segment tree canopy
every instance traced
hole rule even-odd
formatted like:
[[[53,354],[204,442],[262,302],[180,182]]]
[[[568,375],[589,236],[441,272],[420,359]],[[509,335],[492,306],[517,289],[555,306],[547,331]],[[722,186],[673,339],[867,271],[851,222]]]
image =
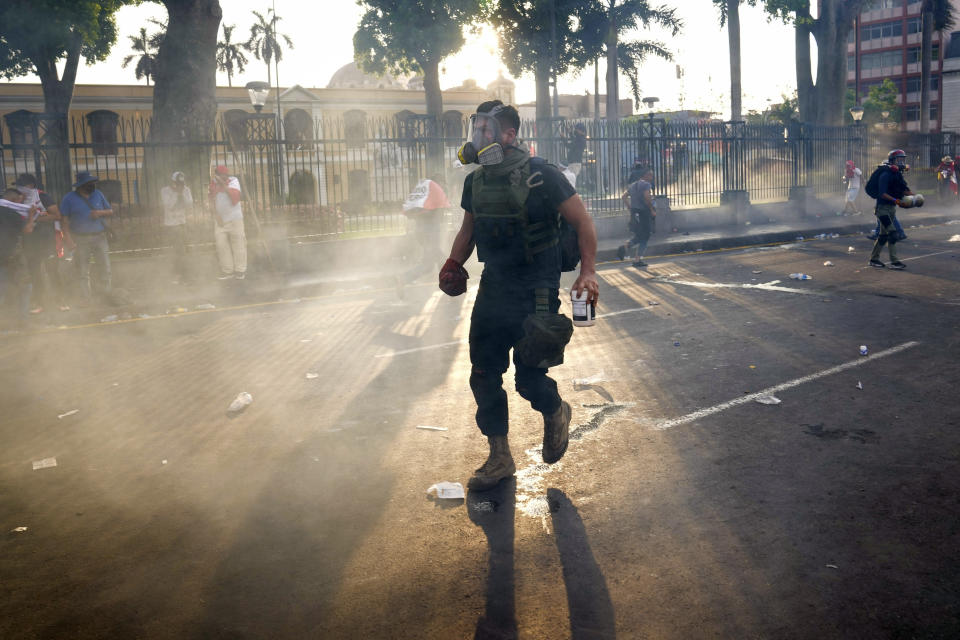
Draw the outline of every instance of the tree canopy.
[[[365,10],[353,39],[355,59],[362,70],[380,75],[389,72],[397,74],[423,73],[428,114],[438,118],[442,111],[442,98],[439,87],[439,62],[460,50],[464,43],[463,30],[478,18],[480,10],[480,0],[360,0],[359,4]]]
[[[282,19],[269,8],[266,16],[256,11],[252,12],[257,21],[250,28],[250,35],[244,47],[252,53],[256,59],[264,61],[267,67],[268,84],[271,84],[271,72],[270,65],[273,60],[279,62],[282,58],[284,42],[289,49],[295,48],[290,37],[277,31],[277,22]]]

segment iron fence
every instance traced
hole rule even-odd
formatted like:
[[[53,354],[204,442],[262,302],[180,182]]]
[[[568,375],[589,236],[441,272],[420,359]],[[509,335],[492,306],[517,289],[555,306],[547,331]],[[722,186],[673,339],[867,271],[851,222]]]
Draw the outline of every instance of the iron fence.
[[[269,233],[271,229],[300,241],[403,232],[402,202],[417,181],[430,176],[446,186],[451,203],[458,204],[463,180],[471,168],[456,163],[456,151],[468,132],[468,121],[448,118],[438,121],[412,114],[405,118],[372,119],[351,111],[342,118],[287,118],[279,124],[274,115],[229,111],[219,117],[209,140],[173,145],[151,140],[149,119],[77,118],[67,122],[38,114],[30,121],[0,121],[0,178],[7,185],[21,172],[35,173],[58,197],[71,187],[62,176],[68,171],[89,171],[100,177],[100,188],[116,209],[112,223],[122,249],[138,250],[159,247],[163,217],[159,194],[174,169],[185,172],[196,206],[187,221],[193,238],[208,242],[212,223],[207,188],[212,167],[224,164],[242,181],[245,211],[257,221],[256,232]],[[905,148],[919,178],[933,178],[940,157],[960,152],[960,134],[902,134],[856,126],[844,127],[706,122],[670,122],[650,116],[611,123],[603,120],[522,122],[520,134],[537,154],[558,165],[581,161],[575,186],[595,217],[622,214],[621,194],[627,189],[635,165],[653,168],[655,194],[667,197],[674,210],[718,206],[729,192],[746,192],[753,203],[788,201],[794,188],[805,187],[818,197],[840,196],[845,161],[853,158],[866,174],[892,148]],[[575,124],[582,124],[586,135],[585,150],[579,159],[570,154]],[[457,224],[457,206],[449,214],[450,224]]]

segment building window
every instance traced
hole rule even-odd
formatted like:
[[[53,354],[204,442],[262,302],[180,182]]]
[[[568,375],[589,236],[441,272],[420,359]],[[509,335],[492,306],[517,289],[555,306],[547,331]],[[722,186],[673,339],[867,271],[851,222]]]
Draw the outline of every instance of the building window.
[[[861,40],[865,41],[875,39],[901,36],[903,23],[900,21],[894,21],[869,25],[861,28]]]
[[[907,34],[916,34],[922,32],[922,21],[920,17],[911,17],[913,18],[908,18],[906,22],[907,26]]]
[[[921,76],[906,77],[906,89],[907,93],[920,92],[922,87],[921,80],[922,80]],[[931,76],[930,81],[930,90],[936,93],[939,89],[939,76]]]
[[[921,47],[912,47],[907,49],[907,64],[921,63]],[[939,43],[933,43],[932,47],[931,60],[935,61],[939,61]]]
[[[905,120],[909,122],[920,121],[920,109],[919,105],[909,105],[905,107]]]
[[[904,0],[871,0],[866,3],[862,10],[864,12],[881,9],[898,8],[904,6]]]
[[[366,130],[366,113],[361,110],[351,110],[344,113],[343,117],[344,129],[344,135],[346,142],[347,148],[358,148],[363,147]]]
[[[97,110],[87,114],[86,118],[89,129],[89,140],[92,144],[92,150],[95,155],[117,155],[118,151],[117,138],[117,129],[119,118],[117,113],[106,110]]]
[[[930,115],[929,117],[931,122],[936,122],[939,117],[939,110],[937,104],[930,104]]]
[[[24,147],[37,144],[37,127],[36,114],[25,110],[20,110],[4,115],[8,130],[14,158],[18,158],[27,157],[27,151]]]
[[[447,110],[442,116],[442,134],[451,146],[458,146],[464,135],[463,128],[463,114],[455,110]]]
[[[901,66],[903,62],[902,52],[898,50],[873,53],[861,55],[861,69],[867,70],[897,67]]]
[[[296,150],[300,150],[312,146],[313,140],[313,123],[309,114],[304,109],[292,109],[284,115],[284,131],[286,144]]]

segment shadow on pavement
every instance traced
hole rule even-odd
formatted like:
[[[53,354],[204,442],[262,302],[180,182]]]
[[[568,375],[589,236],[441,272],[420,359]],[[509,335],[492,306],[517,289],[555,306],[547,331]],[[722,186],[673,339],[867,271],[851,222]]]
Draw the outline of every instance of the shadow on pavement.
[[[487,538],[489,550],[489,570],[485,592],[486,602],[484,615],[478,620],[474,640],[510,640],[518,638],[515,608],[514,540],[516,478],[510,478],[499,483],[494,489],[480,492],[470,490],[467,495],[467,504],[469,516],[472,522],[481,527]]]
[[[616,637],[614,609],[605,579],[589,545],[583,523],[575,507],[563,491],[551,487],[547,491],[547,500],[549,504],[566,590],[572,640],[588,640],[611,639]]]

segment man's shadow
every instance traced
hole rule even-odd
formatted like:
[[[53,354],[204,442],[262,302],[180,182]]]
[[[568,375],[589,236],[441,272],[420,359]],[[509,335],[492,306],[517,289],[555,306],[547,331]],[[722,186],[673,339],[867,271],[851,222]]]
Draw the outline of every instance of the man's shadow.
[[[614,609],[604,577],[592,553],[583,523],[575,507],[563,491],[550,487],[547,491],[547,499],[551,514],[556,541],[561,563],[567,596],[571,636],[573,640],[606,640],[616,638]]]
[[[569,498],[561,490],[550,488],[547,494],[567,595],[571,639],[576,640],[607,640],[616,638],[614,609],[603,575],[592,553],[581,518]],[[473,640],[514,640],[518,637],[515,604],[514,539],[516,478],[509,478],[490,491],[468,491],[466,502],[471,521],[482,528],[487,538],[489,550],[489,569],[486,590],[486,609],[477,624]]]
[[[517,625],[515,613],[514,534],[516,479],[512,477],[502,481],[493,489],[486,491],[469,491],[466,499],[470,520],[482,528],[487,538],[489,550],[489,569],[486,590],[486,601],[485,614],[478,620],[474,640],[515,640],[517,636]]]

